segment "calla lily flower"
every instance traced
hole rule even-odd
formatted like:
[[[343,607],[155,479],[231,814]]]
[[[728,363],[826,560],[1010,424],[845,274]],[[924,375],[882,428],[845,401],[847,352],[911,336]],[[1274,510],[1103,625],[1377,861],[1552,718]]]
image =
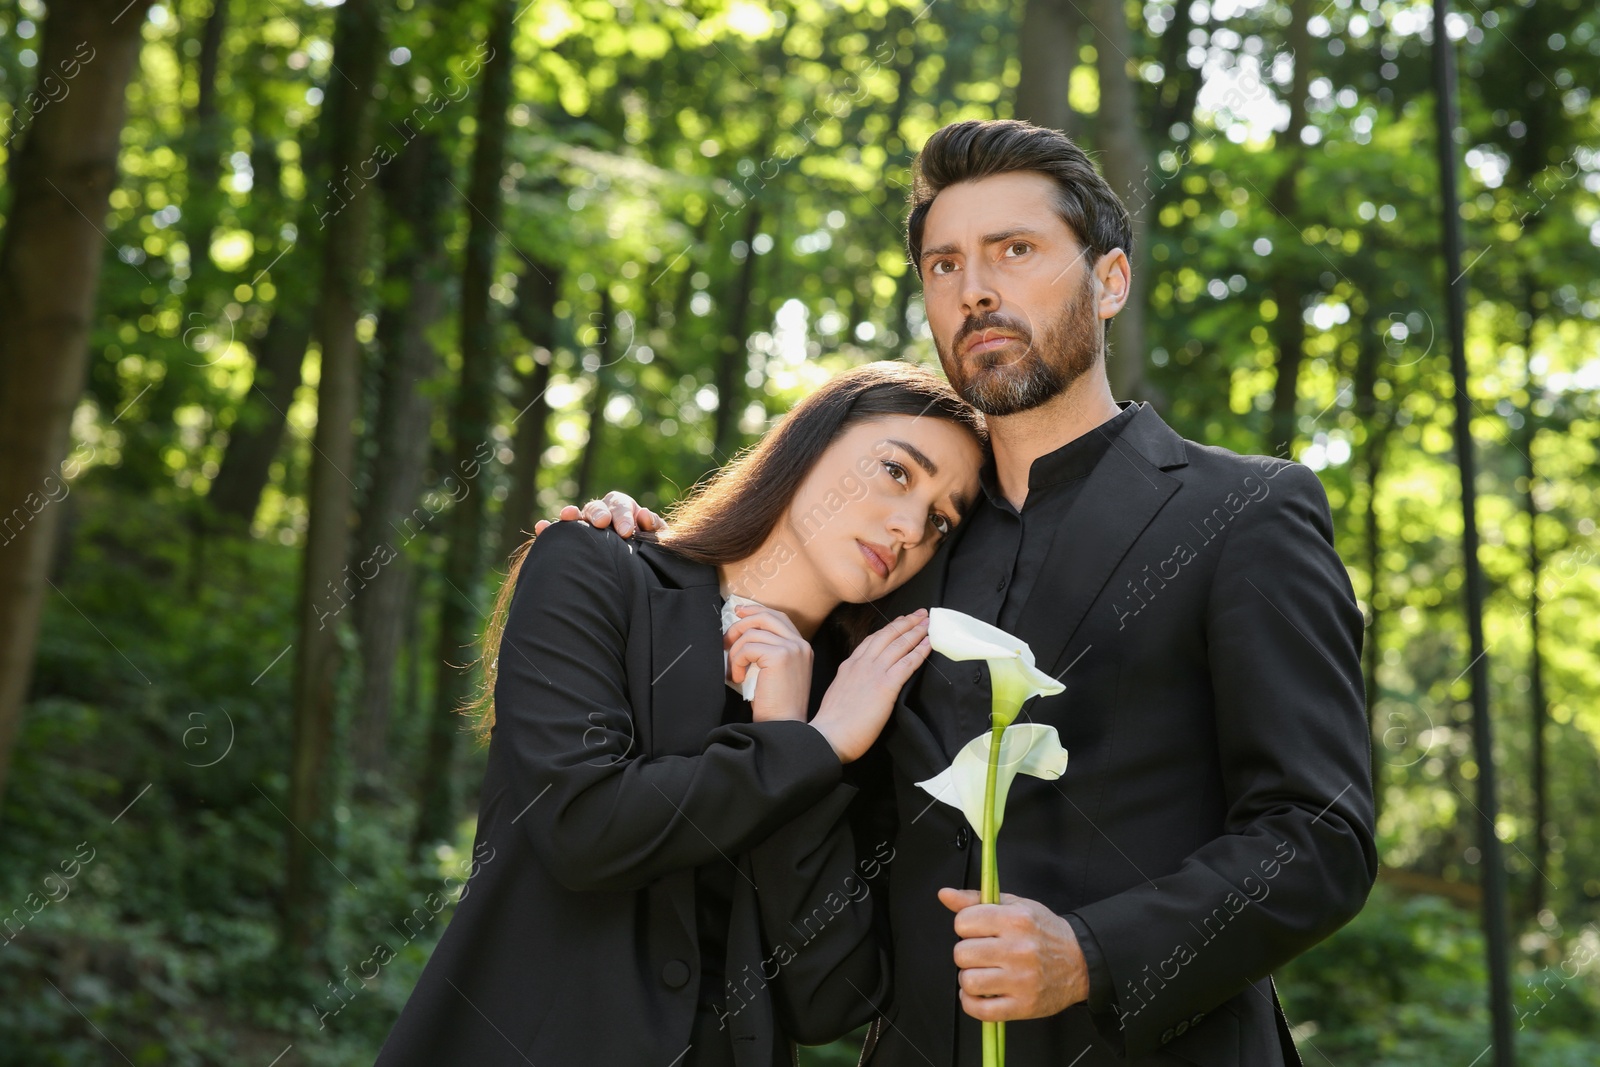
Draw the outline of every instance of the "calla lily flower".
[[[992,724],[1000,727],[1009,726],[1024,703],[1033,696],[1058,694],[1065,688],[1058,680],[1036,667],[1033,655],[1027,644],[1007,632],[964,613],[936,606],[930,610],[929,639],[933,650],[952,660],[985,660],[989,664],[992,693]]]
[[[1050,780],[1061,777],[1068,761],[1055,727],[1034,723],[1013,723],[1023,704],[1035,696],[1059,694],[1066,688],[1055,678],[1037,668],[1030,647],[1015,636],[961,612],[937,607],[930,609],[929,639],[933,650],[952,660],[984,660],[988,663],[991,685],[991,731],[965,744],[948,769],[918,785],[940,800],[960,808],[982,841],[980,901],[984,903],[999,903],[997,839],[1010,786],[1019,772]],[[982,1022],[982,1054],[984,1067],[1004,1067],[1004,1022]]]
[[[995,781],[993,831],[999,831],[1010,786],[1018,774],[1026,774],[1046,780],[1058,779],[1067,767],[1068,753],[1061,745],[1056,727],[1035,723],[1020,723],[1003,729]],[[988,732],[971,740],[958,752],[951,766],[933,778],[916,784],[933,796],[960,809],[981,839],[987,841],[984,815],[988,771],[993,734]]]

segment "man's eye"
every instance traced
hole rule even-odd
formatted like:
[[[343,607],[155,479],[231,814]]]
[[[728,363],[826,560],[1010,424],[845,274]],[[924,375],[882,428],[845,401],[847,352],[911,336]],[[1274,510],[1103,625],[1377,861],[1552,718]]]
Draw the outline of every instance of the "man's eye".
[[[930,269],[933,274],[938,275],[948,274],[954,270],[954,266],[953,262],[947,259],[936,260]]]
[[[930,517],[936,531],[941,535],[948,535],[953,528],[950,520],[940,513],[935,511],[930,513]]]
[[[1031,250],[1031,246],[1027,242],[1019,241],[1011,243],[1008,247],[1008,253],[1017,256],[1024,255]]]
[[[884,468],[896,482],[902,485],[906,484],[907,473],[906,468],[897,462],[886,459],[883,463]]]

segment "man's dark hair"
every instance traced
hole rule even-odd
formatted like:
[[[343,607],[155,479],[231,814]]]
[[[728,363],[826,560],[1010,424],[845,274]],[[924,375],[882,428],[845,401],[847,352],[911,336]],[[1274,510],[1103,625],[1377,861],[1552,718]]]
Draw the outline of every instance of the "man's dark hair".
[[[1013,172],[1036,171],[1054,180],[1057,187],[1057,211],[1089,253],[1091,263],[1114,248],[1121,248],[1131,259],[1133,237],[1128,209],[1096,169],[1085,152],[1063,133],[1016,120],[968,121],[947,125],[932,135],[914,161],[906,242],[912,266],[921,277],[922,236],[926,217],[936,196],[950,185]]]

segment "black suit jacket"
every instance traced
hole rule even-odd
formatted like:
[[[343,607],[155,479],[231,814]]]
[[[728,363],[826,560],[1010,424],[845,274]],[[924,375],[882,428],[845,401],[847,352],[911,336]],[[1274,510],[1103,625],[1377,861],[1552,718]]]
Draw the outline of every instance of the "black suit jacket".
[[[575,522],[554,524],[541,534],[521,569],[499,654],[495,725],[480,802],[473,872],[457,910],[378,1057],[379,1067],[669,1064],[689,1045],[700,979],[693,868],[722,861],[736,865],[726,961],[728,1024],[739,1067],[789,1064],[792,1041],[821,1044],[867,1022],[886,1000],[886,967],[873,934],[869,879],[891,856],[857,856],[848,811],[857,788],[842,780],[841,764],[822,734],[803,722],[720,724],[726,695],[716,572],[653,545]],[[834,670],[815,662],[814,701]]]
[[[1344,924],[1361,909],[1376,874],[1369,745],[1359,656],[1363,622],[1336,550],[1326,495],[1306,466],[1183,441],[1145,404],[1096,466],[1052,543],[1047,572],[1039,575],[1016,628],[1042,668],[1061,678],[1066,692],[1033,701],[1021,717],[1056,726],[1070,757],[1060,780],[1016,779],[998,842],[1001,890],[1032,898],[1087,925],[1113,987],[1115,1010],[1095,1011],[1080,1003],[1048,1019],[1007,1024],[1007,1057],[1012,1067],[1135,1063],[1259,1067],[1298,1062],[1269,974]],[[925,708],[909,706],[910,684],[873,755],[891,761],[894,803],[879,807],[880,818],[897,823],[887,922],[896,979],[892,1006],[874,1026],[866,1062],[883,1067],[977,1063],[978,1027],[959,1007],[951,913],[935,899],[939,887],[979,885],[979,843],[958,811],[915,786],[950,763],[927,717],[937,714],[937,674],[924,681]],[[882,607],[888,616],[939,603],[953,541]],[[923,671],[965,670],[936,654]]]

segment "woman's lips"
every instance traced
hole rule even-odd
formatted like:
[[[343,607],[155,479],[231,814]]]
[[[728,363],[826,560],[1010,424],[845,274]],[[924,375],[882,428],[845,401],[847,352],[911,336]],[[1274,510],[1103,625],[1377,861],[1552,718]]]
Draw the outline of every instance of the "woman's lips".
[[[885,561],[872,549],[858,539],[857,543],[870,568],[881,577],[887,577],[889,573],[889,568]]]

